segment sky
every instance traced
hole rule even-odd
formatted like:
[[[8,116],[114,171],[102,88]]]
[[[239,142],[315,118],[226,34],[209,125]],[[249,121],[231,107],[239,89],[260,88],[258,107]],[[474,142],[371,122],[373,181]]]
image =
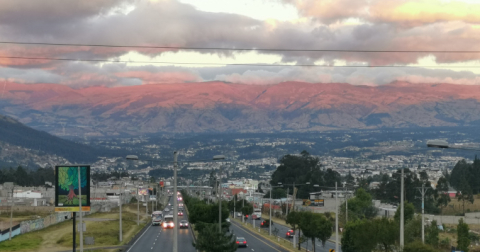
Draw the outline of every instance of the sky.
[[[375,86],[388,84],[398,80],[414,83],[443,83],[480,85],[480,1],[474,0],[226,0],[97,0],[93,1],[47,0],[38,1],[24,0],[0,0],[0,82],[35,83],[56,83],[78,88],[97,86],[109,87],[169,83],[220,81],[253,85],[269,85],[289,81],[298,81],[316,83],[344,83]],[[92,45],[137,46],[129,47],[73,46],[71,44]],[[69,46],[8,43],[3,42],[65,44]],[[270,49],[266,50],[222,50],[229,49]],[[391,51],[387,52],[362,52],[358,51]]]

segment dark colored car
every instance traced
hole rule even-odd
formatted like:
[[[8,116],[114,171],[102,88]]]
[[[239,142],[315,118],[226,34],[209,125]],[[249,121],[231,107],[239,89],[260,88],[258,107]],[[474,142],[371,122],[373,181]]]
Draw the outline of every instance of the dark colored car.
[[[180,220],[179,227],[180,229],[184,228],[188,228],[188,221],[184,220],[182,220],[181,222]]]
[[[248,246],[247,243],[246,239],[242,237],[238,237],[236,238],[236,242],[239,248],[240,247],[246,247]]]
[[[270,223],[270,221],[269,220],[265,220],[261,222],[260,227],[269,227]],[[272,222],[272,227],[274,224],[272,220]]]
[[[287,231],[286,236],[288,238],[292,238],[294,235],[295,234],[293,230],[291,230],[291,229]]]

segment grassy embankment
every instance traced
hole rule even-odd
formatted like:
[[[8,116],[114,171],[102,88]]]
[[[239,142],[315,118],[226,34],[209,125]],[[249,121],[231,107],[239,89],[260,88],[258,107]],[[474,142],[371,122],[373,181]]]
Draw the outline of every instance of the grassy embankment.
[[[114,219],[106,221],[85,221],[87,231],[83,233],[85,237],[93,236],[95,240],[95,245],[88,246],[84,246],[86,252],[90,248],[108,246],[126,245],[145,225],[149,221],[149,217],[145,216],[145,208],[140,208],[141,221],[144,221],[137,227],[137,207],[135,203],[130,205],[125,205],[122,212],[123,242],[119,242],[119,227],[118,218],[119,220],[118,208],[108,213],[96,213],[85,217],[91,218]],[[71,249],[73,244],[72,237],[72,221],[66,221],[38,231],[32,232],[14,237],[11,241],[5,241],[0,243],[0,251],[17,251],[21,252],[32,251],[44,252],[51,251],[59,251]],[[79,239],[79,235],[77,231],[76,241],[78,245]],[[114,250],[104,250],[107,251],[116,251]]]

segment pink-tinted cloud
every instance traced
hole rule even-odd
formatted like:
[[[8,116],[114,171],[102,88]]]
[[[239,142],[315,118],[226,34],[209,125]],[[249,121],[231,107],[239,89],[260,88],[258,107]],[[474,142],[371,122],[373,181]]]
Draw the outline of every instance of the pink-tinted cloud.
[[[194,82],[198,82],[202,81],[202,78],[190,72],[159,72],[137,71],[133,71],[129,72],[125,72],[117,73],[115,75],[119,77],[126,78],[134,78],[142,80],[142,84],[146,84],[169,83],[177,83]]]
[[[387,23],[395,23],[404,26],[416,26],[440,22],[457,21],[461,21],[469,23],[480,23],[480,2],[476,4],[459,1],[427,0],[407,0],[403,1],[395,0],[357,0],[353,1],[347,0],[284,0],[284,2],[293,4],[302,16],[313,17],[325,23],[330,23],[351,18],[357,18],[366,21],[376,23],[386,22]]]

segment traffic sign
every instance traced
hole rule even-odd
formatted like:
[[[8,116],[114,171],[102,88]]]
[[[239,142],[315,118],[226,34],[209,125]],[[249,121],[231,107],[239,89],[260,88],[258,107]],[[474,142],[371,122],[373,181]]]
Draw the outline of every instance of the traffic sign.
[[[335,252],[335,249],[329,249],[329,252]]]

